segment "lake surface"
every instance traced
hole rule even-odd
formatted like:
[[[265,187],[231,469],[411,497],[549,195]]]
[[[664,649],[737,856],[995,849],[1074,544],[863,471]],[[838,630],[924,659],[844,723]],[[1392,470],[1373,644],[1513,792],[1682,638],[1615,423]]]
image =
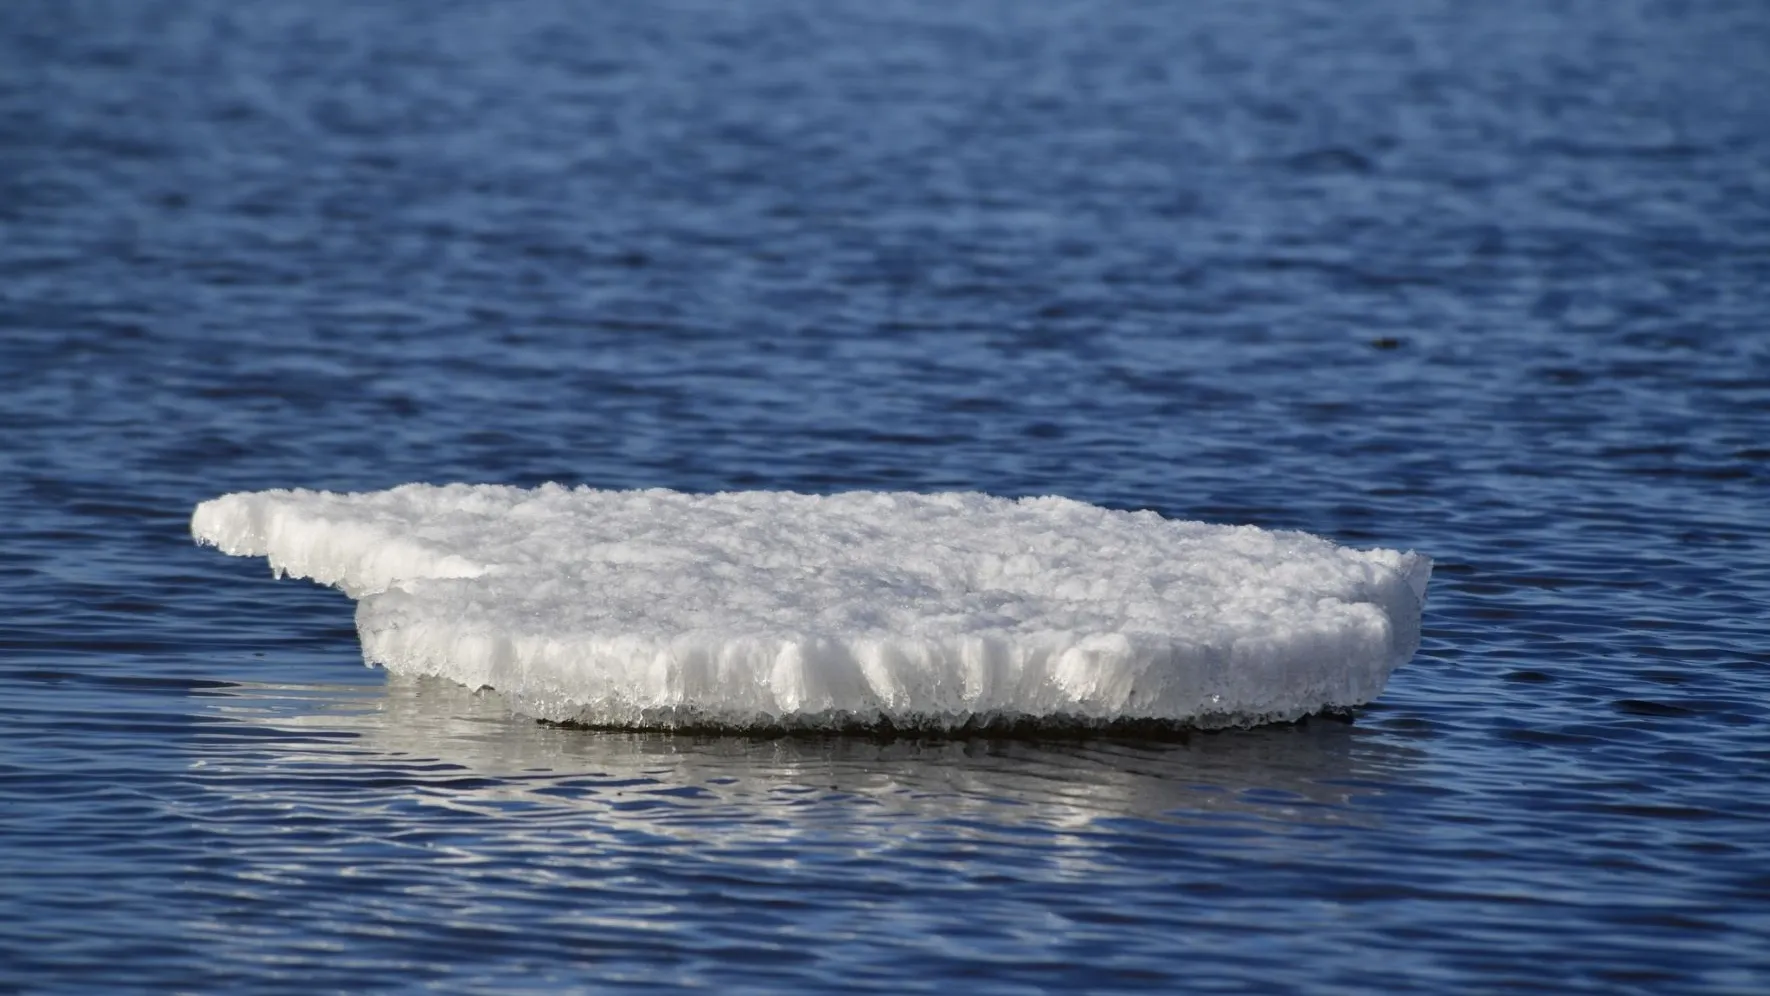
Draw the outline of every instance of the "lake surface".
[[[0,13],[0,676],[0,991],[1028,991],[1760,993],[1770,989],[1770,86],[1770,5],[1742,2],[1068,2],[425,3],[21,2]],[[1352,545],[1418,549],[1437,559],[1421,651],[1355,719],[1148,740],[753,739],[552,729],[515,715],[495,695],[363,669],[347,598],[191,544],[191,507],[223,492],[291,486],[364,491],[415,481],[726,489],[990,491],[1309,531]]]

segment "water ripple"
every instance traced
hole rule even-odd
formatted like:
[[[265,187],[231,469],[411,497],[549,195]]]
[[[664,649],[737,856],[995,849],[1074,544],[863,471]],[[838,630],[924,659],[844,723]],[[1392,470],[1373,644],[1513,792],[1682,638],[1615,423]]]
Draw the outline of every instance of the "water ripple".
[[[1760,859],[1770,779],[1766,446],[1770,425],[1770,204],[1761,64],[1770,29],[1762,4],[1283,4],[1186,7],[1121,0],[1013,5],[932,2],[445,6],[401,2],[250,5],[174,0],[147,6],[23,3],[0,29],[0,515],[0,672],[11,719],[0,749],[0,990],[648,989],[1035,990],[1758,992],[1770,986],[1770,885]],[[532,725],[492,697],[362,669],[347,599],[193,549],[185,529],[191,505],[222,492],[292,486],[364,490],[418,480],[712,489],[975,489],[1310,531],[1362,546],[1415,547],[1438,559],[1422,652],[1356,720],[1148,741],[749,739],[598,733]]]

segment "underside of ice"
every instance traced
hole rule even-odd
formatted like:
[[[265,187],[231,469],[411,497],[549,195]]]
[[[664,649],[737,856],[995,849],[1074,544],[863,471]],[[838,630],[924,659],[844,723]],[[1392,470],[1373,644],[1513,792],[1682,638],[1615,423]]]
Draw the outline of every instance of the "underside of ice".
[[[335,585],[358,600],[357,624],[366,660],[398,672],[438,675],[503,692],[524,712],[545,719],[608,726],[803,728],[881,725],[939,730],[1024,722],[1086,726],[1143,721],[1210,727],[1288,719],[1367,703],[1415,651],[1431,560],[1418,554],[1344,548],[1308,534],[1167,520],[1152,512],[1113,511],[1062,498],[1005,499],[977,494],[852,493],[822,496],[757,491],[699,495],[673,492],[414,484],[376,493],[342,494],[297,490],[231,494],[197,506],[192,535],[232,555],[266,556],[275,571]]]

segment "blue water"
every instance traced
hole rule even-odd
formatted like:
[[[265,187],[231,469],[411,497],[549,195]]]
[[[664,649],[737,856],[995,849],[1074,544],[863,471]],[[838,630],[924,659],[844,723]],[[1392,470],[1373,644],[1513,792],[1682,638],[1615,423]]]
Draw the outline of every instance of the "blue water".
[[[921,2],[432,3],[19,0],[0,9],[0,522],[0,991],[660,991],[1770,992],[1770,90],[1770,5],[1741,2]],[[453,480],[691,489],[978,489],[1313,531],[1353,545],[1416,548],[1437,558],[1422,651],[1352,723],[1325,721],[1160,741],[749,739],[556,730],[513,715],[496,696],[362,668],[347,598],[190,544],[191,506],[226,491],[294,486],[356,490]]]

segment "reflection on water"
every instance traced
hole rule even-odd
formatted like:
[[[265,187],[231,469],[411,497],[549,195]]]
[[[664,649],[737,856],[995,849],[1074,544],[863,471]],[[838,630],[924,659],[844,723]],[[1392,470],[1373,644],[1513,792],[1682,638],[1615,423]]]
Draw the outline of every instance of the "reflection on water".
[[[1269,868],[1333,861],[1347,834],[1382,831],[1385,793],[1406,779],[1412,753],[1340,721],[1194,735],[1180,742],[711,737],[561,729],[512,715],[500,697],[437,680],[389,676],[385,687],[240,684],[198,692],[223,724],[192,744],[186,777],[205,798],[182,807],[210,844],[181,871],[181,889],[201,916],[181,926],[192,938],[254,936],[235,971],[260,971],[311,946],[349,947],[368,969],[383,969],[436,942],[483,945],[471,960],[487,986],[510,981],[504,955],[595,951],[600,979],[619,981],[623,959],[687,984],[714,965],[726,980],[749,945],[759,973],[778,984],[783,969],[806,985],[845,985],[856,964],[911,956],[945,964],[928,977],[956,971],[1017,972],[1013,951],[1071,947],[1042,970],[1079,983],[1100,967],[1080,954],[1114,940],[1115,909],[1130,901],[1188,945],[1247,932],[1260,904],[1224,907],[1223,861],[1247,866],[1251,892],[1270,894]],[[1120,954],[1148,974],[1148,953]],[[460,971],[431,960],[424,971]]]
[[[1514,757],[1512,765],[1445,772],[1442,759],[1486,751],[1478,726],[1446,723],[1427,700],[1371,708],[1355,723],[1325,722],[1193,735],[1177,742],[718,737],[569,730],[515,716],[499,697],[438,680],[388,676],[385,685],[239,683],[190,689],[204,713],[174,787],[160,791],[193,837],[179,845],[177,938],[229,954],[217,978],[272,978],[290,960],[314,967],[313,951],[350,951],[354,960],[315,968],[303,981],[330,986],[388,972],[504,990],[539,958],[573,983],[896,989],[905,958],[929,981],[980,973],[1003,985],[1173,987],[1198,983],[1192,952],[1217,980],[1326,980],[1325,989],[1389,988],[1428,971],[1466,979],[1550,959],[1559,985],[1619,970],[1651,975],[1687,959],[1734,959],[1757,927],[1737,913],[1737,825],[1692,808],[1674,828],[1656,808],[1650,838],[1581,816],[1600,803],[1611,821],[1651,792],[1642,783],[1567,789],[1583,776],[1555,751]],[[1599,945],[1560,955],[1593,924],[1663,933],[1675,947]],[[1644,905],[1644,884],[1673,874],[1682,892]],[[1275,937],[1288,959],[1272,964]]]
[[[238,685],[217,695],[216,713],[263,729],[259,750],[243,756],[206,749],[193,765],[204,779],[247,778],[260,785],[286,777],[294,786],[314,777],[357,778],[370,770],[395,779],[426,803],[502,814],[531,810],[594,813],[601,823],[659,828],[722,818],[744,827],[771,810],[792,811],[796,820],[858,808],[905,820],[983,822],[1084,830],[1101,820],[1120,818],[1213,823],[1255,820],[1274,827],[1368,821],[1380,814],[1372,799],[1404,774],[1411,750],[1361,735],[1353,724],[1335,720],[1193,735],[1169,743],[1099,739],[1075,741],[826,737],[760,738],[563,729],[514,716],[500,695],[437,679],[389,675],[385,687]]]

